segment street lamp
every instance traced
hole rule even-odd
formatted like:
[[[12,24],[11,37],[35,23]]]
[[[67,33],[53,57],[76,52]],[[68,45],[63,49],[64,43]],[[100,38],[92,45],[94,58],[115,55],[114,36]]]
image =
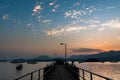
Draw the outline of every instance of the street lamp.
[[[66,62],[66,58],[67,54],[66,56],[67,52],[67,44],[65,43],[60,43],[60,45],[64,45],[65,47],[65,64]]]

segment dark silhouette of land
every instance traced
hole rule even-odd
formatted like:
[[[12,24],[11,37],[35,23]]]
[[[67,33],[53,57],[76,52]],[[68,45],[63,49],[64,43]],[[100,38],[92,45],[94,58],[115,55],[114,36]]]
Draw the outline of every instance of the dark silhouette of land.
[[[79,60],[81,62],[119,62],[120,60],[120,51],[114,51],[112,50],[110,51],[97,54],[87,55],[73,55],[68,59],[73,60],[77,60],[75,61]]]
[[[119,62],[120,60],[120,51],[109,51],[107,52],[103,52],[98,54],[84,55],[73,55],[65,59],[68,61],[72,61],[87,62]],[[51,58],[51,57],[44,55],[34,58],[30,59],[23,59],[19,58],[21,59],[14,59],[9,61],[12,63],[22,63],[23,62],[34,63],[42,61],[43,62],[52,61],[56,61],[54,60],[61,58],[59,59],[64,59],[64,57]],[[0,60],[0,62],[4,62],[9,60]]]

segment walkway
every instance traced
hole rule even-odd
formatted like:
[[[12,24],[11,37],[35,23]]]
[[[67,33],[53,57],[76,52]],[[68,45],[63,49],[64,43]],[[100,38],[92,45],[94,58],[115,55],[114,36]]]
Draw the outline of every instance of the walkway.
[[[66,68],[65,65],[56,65],[55,69],[51,72],[47,74],[46,78],[43,80],[80,80],[78,78],[74,78],[76,77],[72,75],[73,73]]]

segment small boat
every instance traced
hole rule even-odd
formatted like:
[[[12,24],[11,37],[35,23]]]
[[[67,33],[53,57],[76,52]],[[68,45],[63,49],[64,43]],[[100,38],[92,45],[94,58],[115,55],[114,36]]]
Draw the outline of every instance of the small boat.
[[[23,69],[23,65],[21,64],[17,64],[16,69],[17,70],[22,70]]]

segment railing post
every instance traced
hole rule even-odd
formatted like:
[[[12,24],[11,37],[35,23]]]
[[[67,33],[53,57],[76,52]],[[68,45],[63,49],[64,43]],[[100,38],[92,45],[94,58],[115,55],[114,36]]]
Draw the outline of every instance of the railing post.
[[[90,73],[90,80],[93,80],[92,73]]]
[[[85,74],[83,69],[83,80],[85,80]]]
[[[80,72],[81,72],[79,68],[79,80],[81,75],[80,74]]]
[[[38,72],[38,80],[40,80],[40,69]]]
[[[33,73],[31,73],[31,80],[33,80]]]

